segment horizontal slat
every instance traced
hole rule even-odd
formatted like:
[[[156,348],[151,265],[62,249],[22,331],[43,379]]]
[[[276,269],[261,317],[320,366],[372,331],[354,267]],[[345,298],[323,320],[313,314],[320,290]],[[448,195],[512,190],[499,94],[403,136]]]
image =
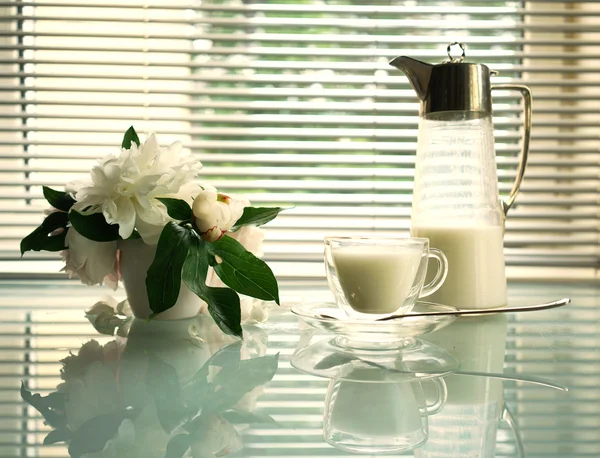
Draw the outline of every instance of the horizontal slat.
[[[352,62],[345,63],[328,61],[329,68],[348,70],[390,70],[389,65],[376,58],[385,58],[389,60],[397,55],[410,55],[415,58],[426,60],[432,59],[443,60],[443,51],[438,49],[427,52],[408,49],[374,49],[370,50],[350,48],[332,48],[274,47],[249,46],[229,47],[210,46],[197,48],[191,46],[171,48],[159,47],[154,48],[142,45],[138,47],[128,47],[120,46],[108,47],[48,46],[16,44],[0,44],[0,51],[76,52],[85,53],[88,63],[91,53],[128,53],[148,55],[160,54],[211,55],[275,56],[320,58],[321,57],[342,57],[351,59],[367,59],[375,61],[370,63]],[[580,71],[594,73],[597,69],[585,67],[570,68],[563,63],[561,66],[525,65],[514,64],[515,60],[528,59],[560,60],[565,61],[585,59],[598,59],[600,54],[591,54],[584,51],[566,53],[562,52],[527,52],[507,50],[487,51],[473,49],[468,51],[470,58],[480,61],[487,60],[489,65],[502,73],[527,71],[537,73],[544,72],[556,73]],[[303,68],[309,68],[313,65],[323,65],[323,63],[314,63],[310,61],[301,62],[286,59],[285,64],[293,68],[304,64]],[[245,63],[250,67],[269,65],[268,63],[253,60]],[[509,59],[509,64],[497,62]]]
[[[390,184],[392,179],[403,179],[404,183],[396,185],[401,189],[413,188],[412,179],[414,175],[414,168],[376,168],[356,167],[351,168],[339,167],[332,168],[326,167],[263,167],[259,168],[243,167],[234,168],[224,166],[220,167],[203,167],[202,172],[203,181],[207,181],[215,177],[221,180],[246,178],[251,175],[255,180],[268,179],[293,179],[298,177],[309,178],[319,178],[325,180],[311,185],[316,189],[328,190],[336,189],[338,185],[330,182],[334,179],[338,180],[354,178],[365,182],[356,185],[360,189],[373,186],[376,191],[379,187],[396,186]],[[569,172],[540,172],[530,169],[527,176],[528,185],[525,189],[531,192],[538,192],[542,188],[549,192],[560,192],[556,182],[565,182],[592,181],[597,179],[597,175],[588,168],[584,170],[573,170]],[[39,174],[46,173],[79,173],[87,175],[90,169],[71,170],[63,168],[49,169],[22,167],[18,168],[6,167],[0,173],[20,173],[24,174],[37,173],[37,178],[44,178]],[[17,179],[4,179],[0,186],[30,186],[40,182],[24,176],[21,180]],[[512,182],[517,174],[513,171],[499,170],[498,175],[499,180]],[[551,181],[552,184],[529,186],[530,182],[541,181]],[[501,188],[508,189],[508,185],[500,183]],[[246,183],[242,182],[239,186],[245,189]],[[578,188],[573,188],[574,192],[578,192]],[[584,193],[588,188],[582,188]],[[265,183],[258,184],[259,188]],[[568,168],[573,168],[572,163]]]
[[[292,200],[289,193],[272,192],[267,193],[256,192],[247,195],[255,205],[276,205],[293,200],[296,205],[313,204],[332,206],[352,205],[356,206],[363,205],[369,206],[384,205],[411,206],[412,196],[408,194],[380,193],[362,193],[358,194],[329,192],[325,193],[295,193]],[[517,207],[537,207],[543,206],[552,207],[575,208],[582,206],[597,208],[597,199],[593,197],[579,197],[569,196],[565,197],[545,196],[536,198],[525,194],[520,194],[516,203]],[[4,200],[13,201],[17,199],[32,200],[42,200],[41,188],[32,193],[16,192],[10,195],[0,194],[0,202]],[[64,182],[58,186],[64,186]]]
[[[334,43],[340,46],[347,44],[377,44],[410,45],[439,44],[441,49],[447,46],[449,39],[447,35],[437,35],[437,31],[427,35],[386,35],[381,33],[365,35],[361,34],[340,34],[332,33],[322,34],[260,33],[248,33],[238,32],[234,34],[212,33],[171,34],[151,32],[144,34],[138,34],[124,30],[89,33],[82,31],[72,31],[48,32],[36,30],[15,30],[14,32],[0,31],[0,36],[39,37],[49,37],[115,39],[163,40],[188,43],[193,40],[206,40],[228,42],[272,42],[301,43],[305,44],[316,43]],[[584,40],[565,37],[557,38],[523,38],[518,35],[510,36],[487,36],[469,35],[468,43],[479,46],[484,46],[504,44],[516,47],[523,46],[544,46],[575,47],[600,46],[600,40]],[[424,54],[429,56],[427,50],[417,49],[410,54],[415,56]]]
[[[203,180],[204,183],[212,185],[220,189],[226,189],[245,192],[271,190],[275,192],[284,190],[297,192],[302,191],[338,192],[343,191],[349,192],[354,196],[359,193],[370,192],[401,192],[407,194],[412,193],[413,187],[412,181],[398,181],[344,180],[338,179],[329,181],[325,184],[321,182],[302,179],[264,179],[242,180],[236,181],[221,178]],[[562,193],[570,195],[585,194],[593,194],[597,192],[597,187],[590,185],[570,185],[564,184],[534,185],[527,182],[523,186],[523,192],[547,194],[550,192],[555,193]],[[60,186],[65,184],[53,178],[44,180],[32,179],[14,180],[9,178],[0,181],[0,188],[15,186]],[[512,189],[513,183],[499,182],[500,192],[507,192]],[[295,196],[288,196],[285,201],[292,200]],[[572,182],[572,177],[567,181]]]
[[[214,149],[221,151],[227,150],[246,151],[330,151],[343,152],[347,151],[377,153],[406,151],[413,154],[416,150],[416,142],[401,142],[397,143],[389,142],[315,141],[258,140],[250,143],[242,140],[205,140],[203,141],[191,141],[183,143],[185,147],[203,150]],[[1,145],[10,146],[50,146],[79,147],[92,146],[114,148],[115,143],[96,141],[54,141],[46,140],[42,141],[28,140],[4,140]],[[573,146],[555,146],[551,147],[540,147],[531,149],[532,154],[552,153],[565,154],[574,154]],[[517,153],[521,150],[518,145],[496,144],[496,150],[497,154],[510,153]],[[595,154],[599,151],[593,147],[577,147],[576,154]]]
[[[409,87],[406,79],[399,76],[392,77],[352,75],[341,74],[335,75],[320,73],[316,75],[298,75],[286,74],[284,78],[278,73],[256,73],[250,76],[238,75],[216,75],[212,72],[189,78],[190,80],[203,81],[241,83],[267,83],[330,84],[353,84],[368,85],[376,83],[391,86],[400,86]],[[50,61],[30,59],[0,59],[0,64],[14,64],[19,65],[36,64],[59,64],[96,67],[105,65],[114,67],[112,78],[116,76],[119,67],[126,66],[138,66],[144,68],[149,67],[143,63],[132,63],[113,61],[102,62],[60,61]],[[533,87],[576,87],[580,88],[595,87],[597,82],[590,80],[581,80],[571,81],[567,80],[543,79],[521,80],[497,77],[495,83],[506,83],[523,84]],[[190,65],[193,67],[205,67],[243,69],[248,67],[240,64],[216,65],[199,63]],[[190,68],[189,64],[153,63],[153,67]],[[273,66],[271,70],[280,70],[282,66]],[[328,66],[322,66],[323,70],[327,70]],[[182,80],[182,77],[177,77],[176,80]],[[96,77],[96,75],[88,75],[88,77]],[[137,75],[134,79],[140,79]],[[583,101],[588,98],[582,97]]]
[[[411,213],[409,205],[401,206],[376,207],[372,206],[334,207],[325,207],[297,206],[292,209],[288,209],[269,225],[270,227],[289,218],[302,218],[303,224],[308,225],[313,218],[328,218],[333,224],[341,219],[349,217],[356,221],[363,219],[368,220],[375,225],[389,217],[397,224],[401,220],[410,218]],[[529,208],[527,212],[520,213],[519,208],[521,204],[518,198],[515,210],[511,211],[510,218],[507,223],[509,231],[514,223],[521,221],[544,221],[544,223],[561,221],[566,220],[566,222],[587,221],[593,220],[597,214],[593,209],[588,212],[583,212],[577,209],[561,210],[552,207],[546,208],[542,211],[538,208],[534,214]],[[47,203],[43,206],[23,205],[16,207],[0,207],[0,214],[9,214],[13,217],[34,218],[37,224],[42,217],[43,212],[47,207]],[[14,226],[19,225],[11,220],[0,224],[4,226]],[[550,228],[555,227],[551,224]]]
[[[367,78],[359,75],[361,73],[372,73],[382,71],[400,75],[399,71],[392,68],[386,63],[382,64],[371,62],[340,62],[308,60],[304,61],[292,60],[251,60],[241,59],[224,61],[220,60],[192,60],[188,62],[130,59],[124,60],[108,60],[92,59],[88,57],[82,60],[68,59],[48,59],[38,58],[34,59],[17,57],[0,59],[0,64],[7,65],[51,65],[109,67],[138,67],[202,69],[245,69],[266,70],[295,69],[300,71],[315,70],[354,72],[357,76],[351,77],[340,75],[341,81],[350,82],[350,78],[365,78],[366,84],[376,82],[382,84],[396,85],[400,84],[408,86],[408,80],[403,76]],[[599,68],[586,66],[577,68],[568,67],[520,66],[503,66],[499,64],[494,67],[501,71],[501,75],[497,77],[495,81],[503,80],[504,73],[575,73],[579,74],[599,72]],[[567,81],[560,79],[555,79],[547,81],[533,79],[517,83],[535,86],[547,86],[570,87],[576,83],[580,86],[595,86],[596,82],[583,80],[573,81]],[[577,55],[577,59],[588,58],[600,58],[600,55]],[[289,81],[293,79],[288,75],[284,76],[278,75],[280,81]],[[325,82],[329,80],[319,79],[313,82]],[[393,53],[388,58],[395,57]]]
[[[214,123],[269,125],[283,124],[288,125],[298,124],[307,125],[334,125],[338,126],[353,125],[367,126],[372,125],[375,129],[383,126],[416,128],[418,123],[416,116],[379,116],[349,115],[320,116],[317,121],[314,115],[298,114],[228,114],[224,115],[214,114],[200,114],[178,117],[153,115],[155,116],[145,116],[144,112],[140,112],[139,119],[131,118],[126,119],[116,110],[113,114],[97,115],[82,113],[76,113],[56,115],[40,114],[33,112],[0,115],[0,119],[5,118],[13,119],[17,118],[46,119],[82,119],[113,121],[119,120],[124,124],[131,124],[137,121],[145,123],[160,122],[196,122],[205,124]],[[538,119],[533,123],[537,127],[596,127],[596,120],[584,121],[570,119],[550,120],[546,121]],[[495,119],[494,124],[496,128],[503,127],[520,127],[523,123],[517,120]],[[144,110],[164,107],[148,105],[139,109]],[[80,106],[94,106],[91,102]],[[176,107],[175,105],[169,105],[163,108]]]
[[[71,15],[67,17],[50,15],[29,15],[18,14],[12,15],[0,16],[0,22],[33,21],[39,22],[50,21],[68,21],[80,23],[110,22],[119,23],[141,22],[147,24],[202,25],[202,24],[227,27],[242,27],[246,26],[267,27],[278,29],[289,27],[314,28],[322,27],[361,31],[403,29],[407,31],[415,31],[431,29],[440,30],[456,30],[457,26],[452,21],[444,19],[381,19],[361,18],[360,22],[353,18],[337,17],[333,18],[299,17],[269,17],[262,15],[257,15],[249,17],[240,16],[226,17],[217,17],[209,15],[198,15],[191,19],[179,17],[168,18],[164,17],[140,17],[136,18],[128,16],[79,16]],[[469,20],[468,26],[470,30],[488,30],[492,28],[497,31],[574,32],[596,32],[598,28],[594,24],[556,22],[547,24],[512,21],[507,21],[502,18],[486,20]]]
[[[234,12],[246,14],[256,12],[308,13],[306,12],[330,13],[339,15],[370,14],[398,14],[398,6],[381,5],[321,4],[293,4],[289,3],[273,4],[266,3],[237,5],[233,4],[198,4],[192,3],[188,5],[150,4],[146,5],[109,2],[79,3],[51,2],[37,2],[19,1],[19,7],[27,7],[42,6],[48,8],[61,8],[128,9],[148,11],[162,10],[173,11],[187,11],[191,8],[199,12]],[[459,6],[453,5],[448,14],[479,16],[495,16],[512,15],[573,17],[586,16],[600,16],[600,12],[595,11],[552,8],[528,9],[509,6]],[[439,6],[406,5],[402,6],[402,15],[413,15],[440,14]],[[0,6],[15,6],[14,2],[0,2]],[[596,0],[587,0],[591,2]]]

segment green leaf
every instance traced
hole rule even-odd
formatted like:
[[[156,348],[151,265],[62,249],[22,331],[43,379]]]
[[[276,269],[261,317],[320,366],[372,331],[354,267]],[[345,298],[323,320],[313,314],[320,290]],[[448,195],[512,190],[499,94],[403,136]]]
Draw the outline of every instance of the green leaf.
[[[136,231],[138,230],[133,230],[132,234],[126,239],[128,240],[132,240],[141,239],[140,233]]]
[[[175,220],[186,221],[192,219],[192,209],[186,201],[180,199],[170,198],[156,198],[166,206],[168,215]]]
[[[80,458],[85,455],[99,452],[103,450],[107,442],[117,435],[120,425],[127,416],[123,411],[117,413],[105,414],[97,416],[85,422],[78,430],[74,431],[68,449],[69,455],[73,458]]]
[[[186,259],[192,241],[196,236],[192,229],[183,227],[171,221],[163,229],[160,236],[155,257],[147,273],[146,280],[146,288],[149,300],[150,309],[155,313],[160,313],[172,307],[176,302],[179,295],[182,278],[182,268]]]
[[[242,215],[231,228],[231,231],[235,231],[243,226],[250,225],[260,226],[274,219],[284,209],[280,207],[245,207]]]
[[[173,366],[150,354],[146,375],[146,386],[148,393],[154,400],[158,419],[164,431],[170,434],[178,427],[185,423],[189,418],[181,396],[181,387],[179,378]]]
[[[49,187],[43,186],[43,194],[47,201],[55,208],[64,212],[68,212],[73,205],[76,201],[66,192],[57,191]]]
[[[193,292],[207,303],[209,312],[221,330],[227,334],[242,337],[243,333],[241,325],[241,312],[239,296],[233,291],[227,288],[222,288],[210,287],[206,285],[206,280],[209,263],[207,248],[207,244],[194,233],[194,237],[190,240],[190,245],[186,260],[183,266],[182,274],[182,278],[186,286]]]
[[[133,126],[131,126],[126,132],[123,139],[121,147],[127,149],[131,149],[131,145],[133,141],[138,147],[140,144],[140,140]]]
[[[70,440],[72,436],[72,431],[66,427],[64,427],[51,431],[44,439],[42,444],[47,445],[53,444],[59,442],[65,442]]]
[[[67,422],[66,417],[64,413],[65,397],[54,393],[44,397],[38,394],[32,394],[32,392],[26,389],[22,382],[20,393],[22,399],[38,411],[44,418],[47,424],[55,428],[61,428],[66,426]]]
[[[171,439],[167,445],[166,451],[165,458],[182,458],[190,447],[192,442],[192,437],[188,434],[180,434],[171,438]]]
[[[34,230],[21,241],[20,247],[21,255],[28,251],[58,251],[66,249],[65,245],[66,229],[68,221],[68,217],[67,213],[61,212],[54,212],[47,216],[39,227]],[[63,232],[54,236],[49,235],[59,228],[64,228]]]
[[[227,334],[243,338],[243,331],[241,325],[241,309],[239,296],[236,292],[228,288],[207,287],[208,291],[207,298],[208,310],[211,316],[222,331]]]
[[[236,240],[227,235],[215,242],[206,244],[210,253],[221,258],[222,262],[214,265],[215,272],[225,284],[239,293],[264,300],[273,300],[279,304],[279,293],[276,279],[268,265],[248,251]]]
[[[105,242],[114,241],[120,239],[119,232],[119,226],[116,224],[108,224],[105,219],[103,213],[95,213],[87,215],[84,215],[72,209],[68,214],[69,220],[77,232],[87,239],[98,242]]]

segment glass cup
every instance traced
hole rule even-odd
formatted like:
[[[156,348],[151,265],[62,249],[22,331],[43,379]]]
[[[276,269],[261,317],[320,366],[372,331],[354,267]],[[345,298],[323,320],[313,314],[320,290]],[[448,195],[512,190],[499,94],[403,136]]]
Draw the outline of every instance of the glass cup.
[[[440,288],[446,278],[448,271],[448,264],[445,255],[439,250],[429,247],[429,240],[424,238],[325,237],[325,260],[328,283],[338,305],[348,316],[361,319],[375,319],[408,312],[418,299],[432,294]],[[424,285],[429,258],[435,259],[439,265],[437,271],[430,283]]]
[[[323,433],[325,441],[336,448],[349,452],[375,454],[400,452],[412,450],[424,444],[428,438],[428,416],[439,412],[444,406],[447,394],[444,382],[441,378],[431,380],[438,390],[437,400],[431,405],[427,404],[421,381],[414,378],[399,382],[379,382],[374,380],[370,383],[334,379],[330,381],[325,402]],[[385,370],[377,372],[383,374]]]

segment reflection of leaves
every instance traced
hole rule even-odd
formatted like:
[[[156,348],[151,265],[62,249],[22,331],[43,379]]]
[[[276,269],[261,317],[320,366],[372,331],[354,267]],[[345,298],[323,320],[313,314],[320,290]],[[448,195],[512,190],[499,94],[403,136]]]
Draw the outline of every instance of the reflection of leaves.
[[[117,310],[106,303],[100,302],[93,306],[90,310],[85,313],[87,319],[100,334],[115,336],[115,330],[117,335],[124,337],[126,336],[129,328],[128,324],[131,322],[132,318],[122,314],[123,307],[122,303],[118,305]]]
[[[64,413],[65,403],[65,395],[56,392],[44,397],[38,394],[33,394],[25,388],[24,384],[22,382],[21,389],[21,395],[22,399],[36,409],[44,418],[47,424],[55,428],[60,428],[66,426],[66,417]]]
[[[278,366],[278,360],[279,354],[271,356],[266,356],[239,361],[238,365],[223,367],[216,377],[212,384],[213,396],[209,397],[210,401],[208,406],[204,407],[216,412],[219,412],[233,407],[245,394],[262,385],[267,383],[273,378]]]
[[[209,382],[208,384],[209,369],[211,366],[224,367],[238,363],[241,358],[241,353],[242,341],[238,341],[223,347],[209,358],[201,368],[183,388],[183,395],[187,404],[196,410],[200,409],[204,403],[206,396],[209,391]]]
[[[198,372],[197,372],[189,383],[190,383],[196,380],[206,381],[209,371],[209,366],[215,366],[224,367],[232,364],[236,364],[241,358],[241,353],[242,341],[237,341],[220,349],[209,358]]]
[[[229,422],[235,424],[268,424],[272,426],[279,426],[279,424],[270,416],[266,414],[250,412],[236,409],[233,409],[225,411],[220,415]]]
[[[261,357],[241,360],[241,342],[236,342],[223,348],[213,355],[184,387],[184,397],[187,402],[196,409],[218,413],[232,408],[246,394],[256,388],[267,383],[273,378],[278,366],[278,355]],[[221,368],[213,381],[208,380],[210,366]]]
[[[169,442],[167,446],[166,451],[165,458],[182,458],[187,451],[191,447],[192,437],[188,434],[180,434],[173,437]]]
[[[59,442],[65,442],[71,439],[72,435],[72,431],[66,427],[62,427],[52,431],[44,438],[43,443],[44,445],[48,445],[53,444]]]
[[[107,442],[116,436],[120,426],[123,421],[127,416],[126,412],[119,412],[108,414],[100,415],[87,421],[77,430],[73,434],[68,450],[71,458],[79,458],[87,454],[99,452],[103,450]]]
[[[146,376],[146,385],[148,392],[155,400],[157,414],[162,427],[167,433],[171,433],[188,419],[187,410],[183,403],[179,378],[174,368],[169,364],[150,354]]]

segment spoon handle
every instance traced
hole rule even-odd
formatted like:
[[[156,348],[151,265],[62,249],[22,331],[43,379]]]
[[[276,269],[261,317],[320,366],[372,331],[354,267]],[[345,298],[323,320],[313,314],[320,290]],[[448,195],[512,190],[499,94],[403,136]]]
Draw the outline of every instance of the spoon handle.
[[[558,300],[546,303],[528,306],[510,307],[487,309],[474,309],[450,311],[430,312],[426,312],[410,314],[396,315],[378,319],[375,321],[386,321],[403,318],[412,317],[431,316],[454,315],[485,315],[501,313],[521,312],[545,310],[560,307],[566,305],[571,302],[570,298],[563,298]]]

